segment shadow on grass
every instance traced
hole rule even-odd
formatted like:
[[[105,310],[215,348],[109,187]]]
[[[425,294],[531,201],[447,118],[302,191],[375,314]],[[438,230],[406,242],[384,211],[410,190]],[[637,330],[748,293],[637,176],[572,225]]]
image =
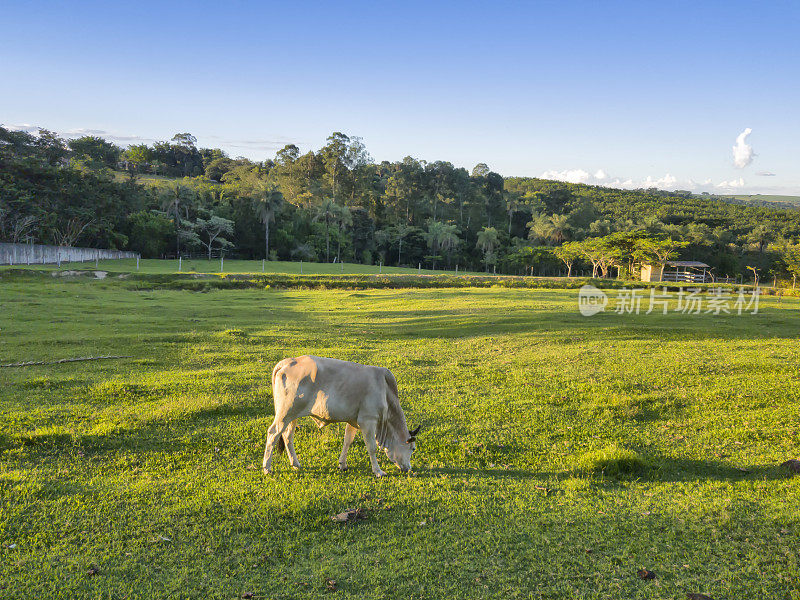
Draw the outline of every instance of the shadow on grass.
[[[515,469],[452,467],[438,467],[415,469],[415,476],[423,478],[444,475],[498,479],[536,480],[543,481],[562,480],[574,477],[589,477],[613,486],[633,481],[666,482],[715,481],[778,480],[791,478],[789,470],[776,464],[749,465],[741,467],[719,461],[657,457],[646,457],[642,464],[632,466],[629,461],[599,461],[596,465],[558,472]]]

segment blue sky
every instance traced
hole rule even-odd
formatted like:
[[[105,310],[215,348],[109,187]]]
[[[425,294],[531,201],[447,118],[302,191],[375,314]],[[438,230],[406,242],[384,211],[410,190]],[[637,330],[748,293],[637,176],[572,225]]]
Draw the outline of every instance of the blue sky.
[[[375,160],[396,160],[408,155],[429,161],[446,160],[468,168],[481,161],[503,175],[543,176],[619,186],[655,185],[669,189],[799,194],[800,85],[799,2],[392,2],[292,3],[246,2],[206,3],[0,2],[0,7],[0,124],[18,127],[42,126],[69,135],[95,131],[120,143],[169,139],[175,132],[193,132],[202,146],[225,148],[231,155],[263,160],[287,143],[297,143],[303,151],[320,147],[332,130],[362,137]],[[733,145],[746,127],[753,130],[741,143],[742,167],[734,165]]]

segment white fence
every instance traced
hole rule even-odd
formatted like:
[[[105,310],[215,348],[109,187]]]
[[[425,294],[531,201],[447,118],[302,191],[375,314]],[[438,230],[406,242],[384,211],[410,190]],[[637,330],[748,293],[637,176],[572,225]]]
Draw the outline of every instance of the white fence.
[[[0,265],[60,264],[62,262],[85,262],[99,260],[136,258],[140,255],[134,252],[91,248],[66,247],[43,245],[0,243]]]

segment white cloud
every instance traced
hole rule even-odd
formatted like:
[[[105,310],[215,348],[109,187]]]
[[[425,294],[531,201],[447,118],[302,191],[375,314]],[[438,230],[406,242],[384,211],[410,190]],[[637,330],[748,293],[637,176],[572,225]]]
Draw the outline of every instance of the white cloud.
[[[776,176],[776,174],[772,172],[766,171],[759,171],[755,173],[758,176]]]
[[[572,170],[557,171],[553,170],[544,172],[541,176],[542,179],[550,179],[574,183],[595,184],[589,172],[581,169],[574,169]]]
[[[744,179],[740,177],[740,178],[733,180],[727,181],[723,181],[715,185],[716,188],[725,189],[739,189],[745,187],[746,184]]]
[[[678,182],[677,178],[668,173],[661,177],[656,178],[649,176],[641,180],[636,180],[629,178],[612,177],[604,169],[597,169],[592,173],[584,169],[553,170],[545,171],[539,178],[576,183],[614,188],[632,189],[639,188],[655,188],[671,190],[681,187],[685,189],[691,189],[696,186],[691,181],[691,187],[683,186],[675,186]]]
[[[752,147],[746,142],[746,138],[752,133],[752,128],[746,128],[736,139],[736,143],[733,147],[733,154],[734,164],[737,168],[742,169],[752,163],[754,153]]]
[[[572,169],[546,171],[539,177],[547,179],[622,189],[642,189],[655,188],[667,191],[684,190],[696,193],[706,192],[717,193],[763,193],[760,188],[750,188],[743,177],[735,179],[720,181],[716,184],[710,177],[700,182],[690,179],[681,180],[669,173],[660,177],[648,176],[640,179],[617,177],[610,175],[603,169],[588,170],[576,168]]]
[[[63,131],[55,131],[54,133],[63,138],[73,139],[85,136],[90,136],[101,137],[109,141],[118,143],[125,146],[135,143],[150,143],[156,141],[151,138],[144,138],[139,136],[125,135],[117,135],[104,130],[79,128]],[[42,127],[28,124],[21,124],[19,125],[10,125],[6,126],[7,129],[15,131],[23,131],[37,136]]]

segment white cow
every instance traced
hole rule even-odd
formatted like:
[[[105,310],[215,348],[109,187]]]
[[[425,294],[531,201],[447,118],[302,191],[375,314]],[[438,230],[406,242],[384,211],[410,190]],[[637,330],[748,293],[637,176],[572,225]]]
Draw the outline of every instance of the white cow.
[[[276,445],[279,452],[286,448],[292,468],[300,467],[293,443],[296,419],[310,415],[320,427],[336,422],[346,422],[343,448],[339,460],[339,467],[343,470],[347,468],[346,459],[348,450],[358,430],[362,431],[373,472],[376,477],[384,476],[376,457],[378,446],[384,450],[389,458],[404,472],[410,471],[410,460],[420,428],[409,430],[400,404],[396,380],[388,369],[329,358],[310,356],[283,359],[274,367],[272,377],[275,417],[269,429],[262,467],[265,474],[272,473],[272,456]]]

